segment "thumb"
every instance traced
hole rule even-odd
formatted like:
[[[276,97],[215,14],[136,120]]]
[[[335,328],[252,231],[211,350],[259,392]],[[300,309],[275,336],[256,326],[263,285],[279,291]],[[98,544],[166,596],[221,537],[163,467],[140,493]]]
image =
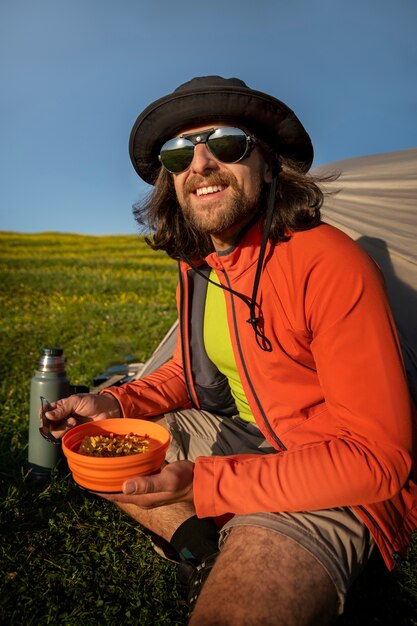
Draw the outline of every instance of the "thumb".
[[[153,477],[134,477],[136,478],[128,479],[123,485],[123,493],[126,495],[145,494],[149,494],[159,490],[158,489],[155,484]]]
[[[57,402],[51,403],[52,408],[44,413],[48,419],[63,419],[72,412],[72,403],[68,402],[69,398],[62,400],[58,400]]]
[[[66,398],[60,399],[55,402],[51,403],[51,410],[47,410],[45,414],[48,419],[57,420],[62,420],[72,415],[77,415],[77,412],[80,408],[83,396],[79,394],[78,395],[74,394],[69,396]]]

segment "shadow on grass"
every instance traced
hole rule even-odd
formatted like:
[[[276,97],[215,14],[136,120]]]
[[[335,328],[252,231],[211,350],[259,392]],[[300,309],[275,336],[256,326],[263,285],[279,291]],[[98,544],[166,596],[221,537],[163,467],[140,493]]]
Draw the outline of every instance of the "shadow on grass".
[[[415,583],[417,572],[417,559],[411,557],[393,573],[388,571],[379,553],[375,550],[363,573],[355,582],[350,591],[344,613],[337,622],[337,626],[367,626],[371,625],[388,626],[412,626],[417,625],[417,597]]]

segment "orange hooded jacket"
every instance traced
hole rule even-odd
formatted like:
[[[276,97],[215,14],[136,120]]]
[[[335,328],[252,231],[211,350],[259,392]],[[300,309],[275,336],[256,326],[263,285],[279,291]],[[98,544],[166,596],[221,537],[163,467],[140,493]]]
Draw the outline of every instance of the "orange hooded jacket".
[[[257,345],[252,327],[247,322],[249,315],[247,304],[237,296],[225,291],[228,319],[236,362],[249,405],[260,429],[276,450],[277,454],[200,457],[195,460],[194,497],[197,515],[201,517],[264,511],[301,511],[351,505],[370,530],[389,568],[405,553],[411,534],[417,525],[417,487],[412,474],[413,409],[405,376],[400,347],[381,275],[375,264],[348,236],[324,223],[313,229],[294,233],[288,241],[274,245],[268,244],[257,298],[265,337],[271,342],[272,350],[264,351]],[[230,414],[225,385],[207,358],[201,345],[201,330],[204,307],[204,290],[187,264],[181,263],[178,301],[181,332],[173,359],[144,379],[108,389],[118,400],[125,417],[146,418],[189,405]],[[250,298],[253,286],[261,239],[260,225],[255,224],[235,247],[222,254],[212,253],[206,260],[209,267],[215,269],[222,284]]]

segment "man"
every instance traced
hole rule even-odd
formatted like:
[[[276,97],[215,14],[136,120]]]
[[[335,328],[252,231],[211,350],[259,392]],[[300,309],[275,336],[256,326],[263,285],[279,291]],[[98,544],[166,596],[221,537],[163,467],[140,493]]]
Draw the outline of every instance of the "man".
[[[364,567],[376,543],[389,569],[404,553],[416,522],[417,489],[412,479],[412,411],[399,346],[381,277],[374,263],[343,233],[319,221],[323,194],[316,179],[307,174],[314,155],[309,136],[293,112],[279,100],[247,87],[241,80],[212,77],[195,78],[149,106],[138,118],[131,133],[130,155],[138,175],[155,186],[152,196],[136,211],[137,220],[148,223],[155,232],[150,245],[179,259],[180,273],[178,292],[179,340],[173,359],[144,379],[106,390],[101,395],[77,395],[58,402],[47,416],[61,430],[85,417],[98,420],[113,416],[161,419],[171,431],[172,441],[165,468],[158,475],[126,481],[123,494],[108,497],[163,540],[179,562],[179,575],[191,584],[189,599],[193,606],[202,580],[208,576],[192,612],[190,624],[330,624],[342,612],[347,590]]]

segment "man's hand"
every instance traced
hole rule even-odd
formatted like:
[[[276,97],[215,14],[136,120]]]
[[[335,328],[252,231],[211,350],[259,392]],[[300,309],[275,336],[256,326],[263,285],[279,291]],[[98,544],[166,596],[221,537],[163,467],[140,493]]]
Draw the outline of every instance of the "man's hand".
[[[114,417],[121,417],[121,411],[118,401],[110,394],[106,393],[101,395],[91,394],[75,394],[68,397],[49,404],[49,408],[45,412],[45,416],[51,425],[51,433],[58,439],[62,437],[68,429],[78,424],[93,421],[97,421]]]
[[[176,461],[165,466],[159,474],[144,476],[140,476],[129,479],[123,484],[123,494],[106,495],[98,494],[108,500],[118,503],[130,503],[142,508],[149,509],[180,502],[186,502],[193,503],[193,482],[194,464],[190,461]]]

